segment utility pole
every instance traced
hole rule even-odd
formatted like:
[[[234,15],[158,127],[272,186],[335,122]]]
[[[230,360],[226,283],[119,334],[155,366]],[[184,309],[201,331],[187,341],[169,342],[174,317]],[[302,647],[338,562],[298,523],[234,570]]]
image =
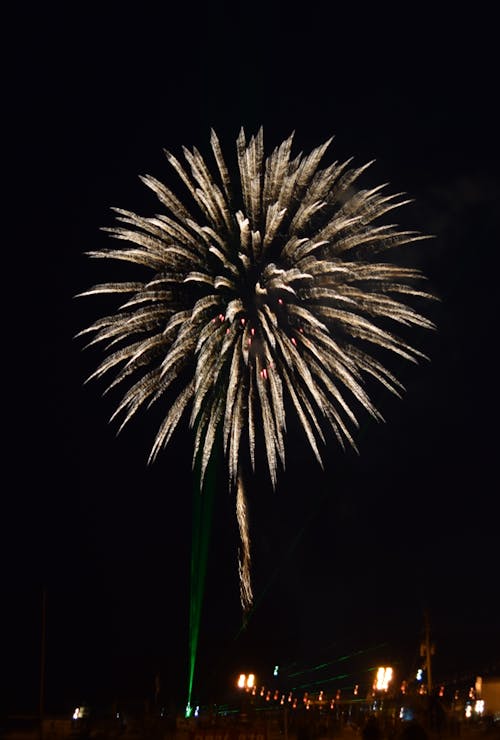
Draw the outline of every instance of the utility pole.
[[[39,704],[39,714],[40,726],[39,730],[40,736],[40,740],[43,740],[44,733],[43,729],[44,715],[45,676],[45,662],[46,640],[46,605],[47,597],[46,588],[44,587],[42,591],[41,620],[41,636],[40,659],[40,681]]]
[[[420,651],[420,655],[425,658],[425,664],[427,679],[427,690],[429,695],[432,693],[432,681],[431,658],[435,651],[434,645],[431,643],[430,636],[430,627],[428,610],[424,611],[425,631],[424,640],[421,644]]]

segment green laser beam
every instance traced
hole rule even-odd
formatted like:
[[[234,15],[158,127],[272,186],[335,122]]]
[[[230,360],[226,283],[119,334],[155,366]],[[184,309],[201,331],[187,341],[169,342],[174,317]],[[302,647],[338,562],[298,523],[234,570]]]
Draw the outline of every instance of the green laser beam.
[[[387,646],[386,642],[360,649],[352,652],[334,659],[334,660],[316,665],[312,666],[308,666],[292,673],[288,673],[288,677],[296,677],[305,673],[310,673],[348,660],[356,656],[363,655],[367,653]]]
[[[200,628],[202,607],[206,578],[209,545],[212,521],[215,485],[216,462],[212,456],[206,471],[203,486],[200,485],[200,466],[199,461],[195,467],[195,483],[193,489],[193,518],[190,581],[189,641],[188,688],[188,695],[186,707],[186,718],[190,715]]]

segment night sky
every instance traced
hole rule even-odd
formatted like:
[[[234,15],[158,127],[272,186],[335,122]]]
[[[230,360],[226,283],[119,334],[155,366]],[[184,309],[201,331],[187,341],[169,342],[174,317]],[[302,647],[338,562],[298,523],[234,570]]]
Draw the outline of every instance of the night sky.
[[[371,395],[387,421],[379,425],[363,415],[357,442],[361,453],[342,452],[330,438],[322,472],[293,422],[288,432],[288,466],[274,492],[261,465],[249,495],[257,608],[242,632],[236,558],[238,543],[233,501],[219,465],[196,678],[201,702],[221,696],[240,665],[268,672],[274,664],[308,666],[366,649],[366,668],[380,658],[412,670],[417,665],[425,609],[430,617],[436,675],[446,681],[468,670],[472,675],[500,664],[498,486],[496,321],[499,181],[494,109],[497,80],[491,18],[471,9],[437,17],[431,5],[397,13],[325,10],[308,2],[301,10],[274,2],[168,10],[66,15],[57,7],[30,9],[12,28],[15,50],[8,76],[12,133],[3,144],[15,171],[9,184],[16,215],[4,215],[14,226],[8,252],[6,320],[9,337],[4,363],[9,379],[3,390],[11,415],[2,509],[3,672],[9,688],[1,697],[7,712],[37,712],[42,588],[47,594],[46,711],[67,712],[80,702],[104,703],[131,697],[151,698],[154,676],[159,673],[163,701],[182,706],[187,686],[189,590],[193,489],[191,434],[186,422],[154,465],[145,464],[162,413],[141,414],[120,436],[109,422],[114,398],[101,398],[104,384],[83,384],[102,356],[73,336],[108,309],[103,299],[74,299],[75,294],[111,277],[113,265],[88,260],[83,252],[112,244],[100,228],[113,224],[112,205],[152,216],[158,204],[137,176],[148,173],[176,187],[162,148],[180,155],[182,144],[208,153],[211,126],[217,131],[225,152],[232,152],[241,125],[250,136],[262,124],[268,152],[295,130],[295,152],[310,150],[335,134],[328,161],[354,156],[357,165],[376,159],[362,182],[372,186],[389,181],[391,192],[406,191],[416,202],[396,213],[398,223],[436,236],[402,251],[401,257],[423,269],[440,301],[427,308],[438,332],[415,332],[413,340],[431,359],[416,366],[388,360],[407,390],[401,401],[374,387]]]

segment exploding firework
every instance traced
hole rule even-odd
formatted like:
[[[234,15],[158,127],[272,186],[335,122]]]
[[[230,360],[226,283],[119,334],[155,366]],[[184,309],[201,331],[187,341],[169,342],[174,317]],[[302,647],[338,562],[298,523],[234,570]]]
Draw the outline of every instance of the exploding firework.
[[[151,449],[151,461],[166,444],[186,411],[194,432],[193,461],[199,461],[202,481],[216,441],[222,438],[230,486],[236,489],[236,509],[241,538],[239,566],[242,606],[247,611],[253,601],[250,577],[250,542],[242,471],[245,458],[255,470],[257,440],[261,438],[273,487],[285,462],[286,409],[294,411],[319,463],[328,428],[341,444],[355,445],[353,434],[358,424],[356,409],[362,407],[373,417],[382,418],[366,392],[366,379],[374,379],[397,395],[403,386],[376,356],[380,349],[412,361],[424,356],[391,330],[389,324],[432,328],[434,324],[402,300],[433,297],[418,287],[423,277],[420,271],[379,259],[382,252],[428,237],[379,222],[380,217],[408,202],[401,194],[386,194],[384,185],[367,190],[356,187],[356,181],[370,164],[352,169],[351,160],[318,167],[331,140],[306,155],[292,156],[292,135],[265,158],[262,129],[247,142],[243,129],[239,134],[236,149],[239,177],[230,176],[217,135],[210,133],[214,161],[211,170],[196,148],[183,150],[187,167],[168,151],[167,158],[189,194],[189,203],[149,174],[141,178],[159,199],[164,211],[149,218],[116,208],[118,224],[105,230],[126,246],[90,252],[89,256],[135,263],[150,272],[147,280],[130,282],[106,282],[80,295],[123,294],[127,296],[114,314],[101,318],[81,333],[93,334],[90,344],[106,343],[106,357],[91,378],[114,372],[110,388],[122,383],[128,386],[114,415],[123,415],[120,430],[143,405],[164,404],[165,414]]]

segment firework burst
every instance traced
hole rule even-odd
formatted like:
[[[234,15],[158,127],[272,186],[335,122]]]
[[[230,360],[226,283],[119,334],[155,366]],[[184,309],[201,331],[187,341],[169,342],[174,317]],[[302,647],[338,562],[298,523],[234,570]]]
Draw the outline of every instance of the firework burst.
[[[114,372],[110,388],[122,383],[128,386],[114,415],[122,415],[121,429],[141,407],[164,403],[165,414],[151,449],[151,461],[166,446],[185,411],[194,431],[194,459],[199,461],[202,481],[216,441],[221,433],[231,486],[236,488],[236,509],[242,544],[239,563],[242,605],[246,611],[253,601],[250,580],[250,545],[242,471],[243,456],[255,467],[257,438],[262,438],[272,483],[275,487],[279,468],[285,468],[285,408],[294,409],[318,463],[328,427],[340,443],[355,446],[353,434],[358,424],[354,408],[361,406],[375,418],[382,418],[366,393],[365,379],[375,379],[396,395],[403,389],[395,377],[369,350],[377,347],[414,362],[424,356],[388,328],[389,324],[433,328],[433,324],[405,301],[433,297],[417,287],[424,276],[417,270],[379,259],[382,252],[428,237],[379,222],[380,217],[409,202],[400,194],[386,194],[384,185],[367,190],[355,187],[357,179],[370,164],[352,169],[351,160],[318,167],[331,140],[306,155],[292,156],[292,135],[265,158],[262,129],[247,142],[243,129],[236,144],[239,177],[230,176],[216,133],[210,133],[214,161],[211,170],[197,150],[183,149],[186,165],[166,151],[167,158],[190,196],[186,203],[160,181],[148,175],[141,178],[159,199],[164,211],[148,218],[117,207],[117,225],[104,229],[125,246],[88,253],[92,257],[131,262],[149,270],[149,278],[143,281],[102,283],[79,295],[126,294],[126,299],[113,314],[102,318],[80,333],[93,335],[90,344],[105,343],[106,357],[91,378]]]

